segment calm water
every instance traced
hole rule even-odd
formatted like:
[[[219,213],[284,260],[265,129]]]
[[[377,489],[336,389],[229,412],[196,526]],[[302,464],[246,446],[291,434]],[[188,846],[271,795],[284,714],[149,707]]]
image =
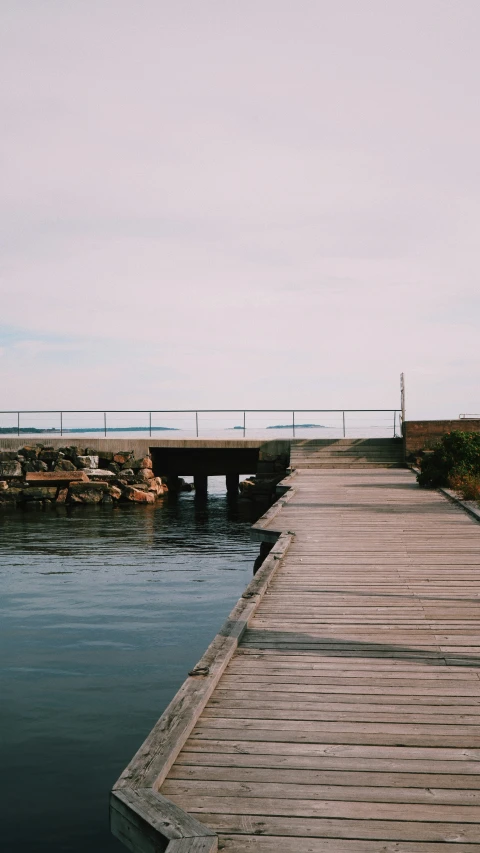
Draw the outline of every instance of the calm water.
[[[126,849],[110,836],[108,826],[108,791],[210,641],[250,578],[258,547],[249,540],[250,521],[226,503],[223,478],[211,478],[208,503],[198,504],[190,493],[152,507],[119,506],[115,508],[79,507],[64,511],[0,513],[0,688],[2,847],[3,853],[57,853],[62,850],[77,853],[118,853]]]

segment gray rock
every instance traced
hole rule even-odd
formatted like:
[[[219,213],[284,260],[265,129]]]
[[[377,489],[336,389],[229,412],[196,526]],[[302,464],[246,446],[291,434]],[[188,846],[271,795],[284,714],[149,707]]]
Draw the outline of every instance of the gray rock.
[[[67,459],[63,458],[58,460],[54,470],[75,471],[76,469],[75,465]]]
[[[35,486],[31,486],[24,490],[23,495],[26,501],[41,500],[49,499],[54,500],[56,496],[57,491],[57,487]]]
[[[55,450],[49,449],[45,449],[40,452],[39,456],[42,461],[49,463],[56,463],[59,457],[59,452]]]
[[[28,460],[36,460],[40,452],[41,447],[37,446],[25,446],[20,449],[19,454],[23,456]]]
[[[77,457],[77,463],[80,468],[96,469],[99,467],[99,455],[82,455]]]
[[[2,461],[0,464],[0,478],[9,478],[22,477],[22,467],[19,461]]]
[[[93,504],[100,503],[103,497],[104,493],[108,488],[106,484],[98,483],[71,483],[69,491],[69,498],[71,502],[76,503]]]
[[[116,474],[108,469],[92,468],[86,468],[82,470],[91,479],[104,479],[115,478]]]

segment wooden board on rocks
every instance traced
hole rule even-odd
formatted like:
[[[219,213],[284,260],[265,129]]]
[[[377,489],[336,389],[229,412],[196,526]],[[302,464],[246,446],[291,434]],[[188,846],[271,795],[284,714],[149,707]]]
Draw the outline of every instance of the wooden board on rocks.
[[[61,486],[67,485],[71,482],[89,482],[88,475],[82,470],[77,471],[64,471],[42,472],[31,472],[27,473],[25,479],[27,483],[32,485]]]
[[[480,851],[480,639],[480,526],[438,492],[420,491],[411,472],[400,470],[305,470],[295,477],[295,493],[266,524],[267,530],[295,532],[295,537],[236,650],[159,789],[161,794],[218,835],[219,848],[227,853],[461,853]]]

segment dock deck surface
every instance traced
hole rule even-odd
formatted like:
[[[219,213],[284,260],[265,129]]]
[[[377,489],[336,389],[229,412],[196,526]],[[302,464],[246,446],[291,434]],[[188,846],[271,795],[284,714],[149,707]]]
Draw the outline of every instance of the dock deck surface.
[[[219,834],[219,848],[228,853],[458,853],[480,850],[480,526],[437,492],[420,490],[409,470],[369,470],[299,471],[294,484],[296,493],[271,524],[296,535],[236,652],[159,791]]]

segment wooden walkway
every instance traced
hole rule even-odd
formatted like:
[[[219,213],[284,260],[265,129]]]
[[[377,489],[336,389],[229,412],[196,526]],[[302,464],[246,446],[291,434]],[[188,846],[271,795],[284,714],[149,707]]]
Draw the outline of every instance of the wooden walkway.
[[[301,470],[295,480],[295,494],[271,525],[296,535],[238,648],[159,791],[219,835],[219,848],[228,853],[465,853],[480,848],[480,526],[437,492],[419,490],[411,473],[405,470]]]

